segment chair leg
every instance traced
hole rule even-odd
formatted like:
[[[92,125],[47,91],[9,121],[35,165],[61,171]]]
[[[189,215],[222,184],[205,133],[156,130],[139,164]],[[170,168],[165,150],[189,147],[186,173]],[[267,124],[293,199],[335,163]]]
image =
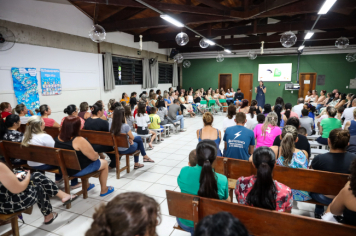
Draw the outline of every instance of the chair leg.
[[[82,181],[82,185],[83,197],[84,199],[88,198],[88,194],[87,190],[89,186],[89,183],[88,178],[83,178],[81,179]]]
[[[64,181],[65,188],[65,192],[68,194],[70,194],[70,186],[68,177],[63,177]],[[70,209],[71,207],[71,203],[70,203],[66,205],[66,209]]]
[[[126,164],[127,170],[126,168],[128,174],[129,172],[130,174],[130,159],[129,155],[126,155]]]
[[[19,231],[18,221],[18,217],[13,217],[11,220],[12,232],[13,236],[20,236]]]
[[[119,179],[120,179],[120,163],[121,165],[120,161],[120,157],[116,155],[116,178]]]
[[[229,194],[231,202],[233,202],[233,189],[229,189]]]

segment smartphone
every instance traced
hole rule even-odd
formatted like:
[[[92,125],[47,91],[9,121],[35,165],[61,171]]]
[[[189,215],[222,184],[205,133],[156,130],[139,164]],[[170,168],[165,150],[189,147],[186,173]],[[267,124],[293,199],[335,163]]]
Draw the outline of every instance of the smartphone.
[[[19,176],[20,174],[20,179],[24,179],[26,177],[27,173],[27,172],[20,170],[16,170],[16,176]]]

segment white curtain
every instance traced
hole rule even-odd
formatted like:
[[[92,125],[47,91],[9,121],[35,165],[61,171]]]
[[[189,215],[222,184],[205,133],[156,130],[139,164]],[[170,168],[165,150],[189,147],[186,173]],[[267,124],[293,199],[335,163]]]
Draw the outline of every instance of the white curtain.
[[[115,80],[114,76],[112,58],[112,54],[107,52],[104,55],[104,89],[105,91],[109,91],[115,89]]]
[[[178,67],[177,63],[174,63],[173,68],[173,73],[172,86],[174,87],[178,86]]]
[[[158,87],[159,74],[159,70],[158,61],[156,61],[156,62],[150,65],[151,71],[152,88],[154,88]]]
[[[143,61],[142,66],[143,64],[143,89],[150,88],[152,87],[152,83],[150,69],[149,60],[148,58],[144,58]]]

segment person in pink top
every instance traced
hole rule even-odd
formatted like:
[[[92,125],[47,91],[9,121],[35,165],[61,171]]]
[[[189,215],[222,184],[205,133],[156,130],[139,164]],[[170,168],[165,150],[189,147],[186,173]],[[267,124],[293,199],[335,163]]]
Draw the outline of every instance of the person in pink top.
[[[284,113],[288,120],[291,117],[297,117],[299,120],[298,114],[292,111],[292,104],[290,103],[286,103],[285,106],[285,110],[286,111],[282,112],[283,115]]]
[[[48,105],[44,104],[39,107],[39,108],[35,110],[37,112],[35,113],[40,113],[43,120],[45,124],[45,127],[60,127],[60,125],[53,119],[48,117],[51,115],[51,109]]]
[[[256,125],[255,130],[254,128],[254,133],[256,140],[256,148],[263,146],[271,147],[272,146],[274,141],[277,136],[281,135],[282,131],[281,130],[277,125],[278,121],[278,117],[276,113],[274,112],[270,112],[267,116],[264,123]]]
[[[78,117],[78,107],[77,109],[76,105],[72,104],[70,105],[68,105],[67,108],[64,109],[64,113],[68,114],[67,118],[68,117],[71,118],[71,117],[73,118]],[[85,122],[85,120],[80,117],[79,117],[81,121],[81,129],[83,129]],[[64,117],[61,121],[60,127],[61,126],[62,128],[63,121],[64,121],[66,117]]]

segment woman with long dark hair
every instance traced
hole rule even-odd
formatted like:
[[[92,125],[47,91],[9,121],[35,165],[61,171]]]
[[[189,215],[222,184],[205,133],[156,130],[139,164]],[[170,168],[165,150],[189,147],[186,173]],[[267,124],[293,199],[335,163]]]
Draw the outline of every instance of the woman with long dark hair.
[[[285,106],[285,112],[280,113],[283,114],[284,114],[287,120],[291,117],[294,117],[299,118],[297,113],[293,112],[292,109],[292,104],[290,103],[286,103]]]
[[[137,150],[141,150],[140,151],[143,157],[143,161],[146,162],[154,162],[153,160],[148,157],[145,151],[143,144],[142,138],[139,136],[134,137],[134,136],[129,125],[125,123],[125,113],[124,108],[120,107],[119,107],[114,110],[113,116],[113,120],[110,132],[115,135],[126,134],[128,135],[128,140],[129,148],[118,147],[120,154],[126,154],[133,153]],[[136,156],[134,156],[134,163],[135,161],[134,169],[136,169],[144,167],[144,165],[139,163],[139,154]]]
[[[263,113],[265,116],[266,118],[268,114],[272,111],[271,106],[270,104],[265,104],[264,107],[262,115]]]
[[[277,97],[275,103],[275,104],[272,108],[273,111],[275,109],[273,108],[277,105],[281,105],[282,107],[283,112],[285,109],[285,105],[284,101],[282,97]]]
[[[182,168],[177,181],[179,186],[182,193],[185,193],[195,195],[202,197],[225,200],[229,201],[227,177],[221,174],[216,173],[212,167],[212,165],[216,158],[217,154],[217,150],[215,142],[211,140],[203,140],[198,143],[196,150],[197,160],[197,165],[193,167],[187,166]],[[179,218],[176,219],[178,223],[182,229],[189,232],[193,235],[194,231],[194,223],[191,221]]]
[[[247,99],[243,99],[241,102],[241,105],[238,111],[238,112],[242,112],[246,114],[248,113],[249,109],[249,103]]]
[[[274,210],[282,212],[291,212],[293,200],[293,196],[290,188],[287,186],[274,180],[272,175],[276,160],[274,151],[267,147],[259,147],[254,152],[250,159],[257,170],[257,175],[254,175],[246,177],[240,177],[237,181],[235,190],[236,198],[239,204],[243,204],[270,210]]]
[[[278,126],[282,128],[284,127],[284,126],[287,121],[286,116],[282,114],[281,115],[282,110],[282,106],[279,104],[278,104],[274,106],[274,111],[277,115],[278,118],[277,125]]]

